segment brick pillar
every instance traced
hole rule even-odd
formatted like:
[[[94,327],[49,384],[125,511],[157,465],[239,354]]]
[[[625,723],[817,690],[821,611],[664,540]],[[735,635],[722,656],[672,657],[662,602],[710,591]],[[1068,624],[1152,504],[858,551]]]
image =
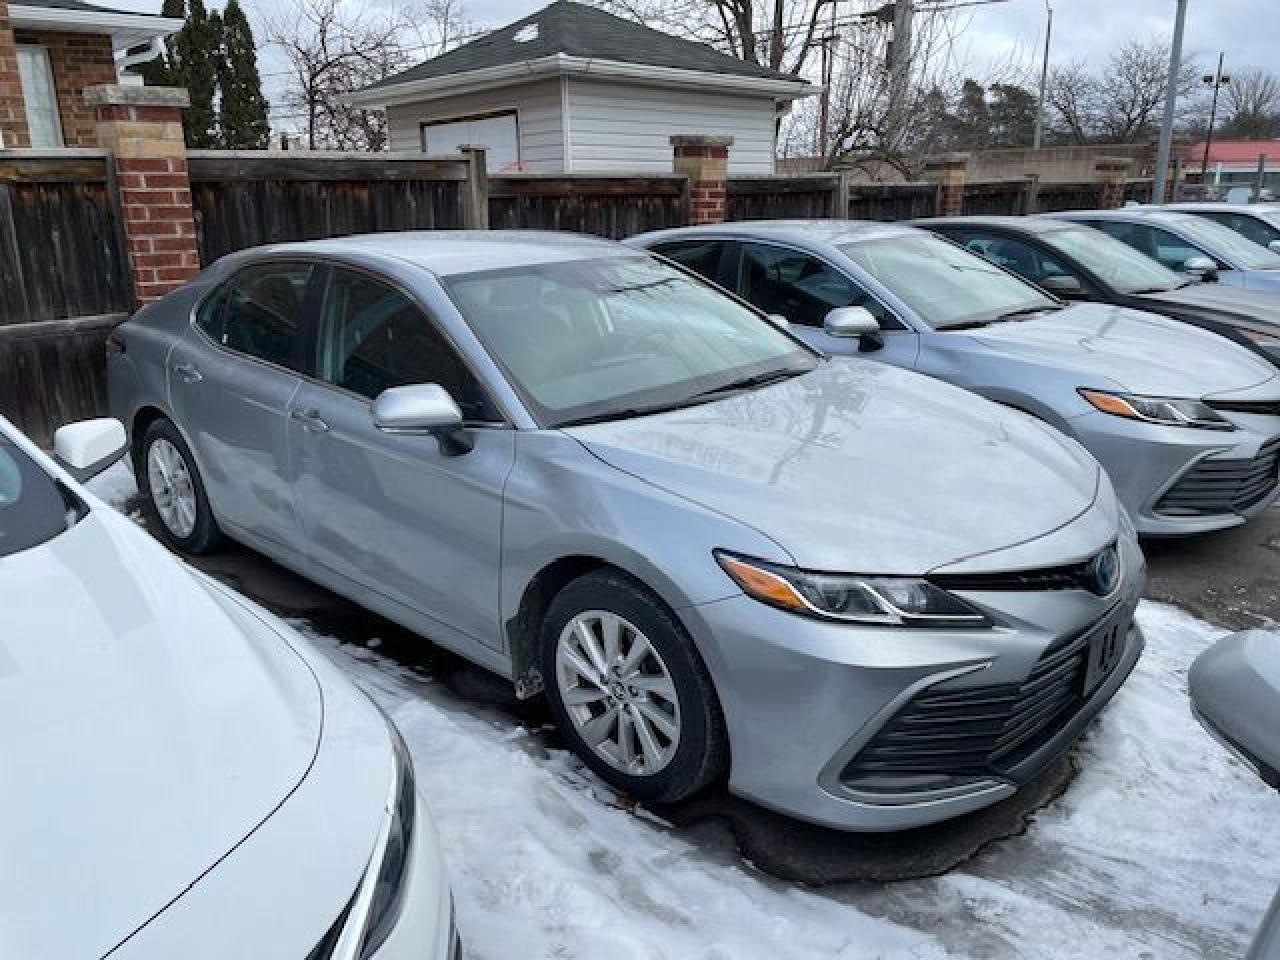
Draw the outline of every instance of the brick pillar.
[[[10,24],[8,0],[0,0],[0,135],[6,148],[28,147],[30,142],[20,78],[17,64],[15,38]]]
[[[673,171],[687,177],[690,185],[690,225],[703,225],[723,222],[726,214],[727,188],[727,166],[728,152],[734,141],[732,136],[673,135],[669,138],[673,149]]]
[[[925,179],[938,182],[939,186],[938,216],[957,216],[963,214],[967,173],[970,156],[966,153],[951,153],[927,159],[925,166]]]
[[[1128,176],[1132,162],[1126,158],[1105,157],[1098,160],[1095,166],[1101,184],[1099,202],[1100,209],[1116,209],[1124,207]]]
[[[200,267],[181,115],[181,109],[189,105],[188,92],[181,88],[106,85],[87,88],[84,100],[96,109],[97,137],[102,148],[112,153],[135,296],[138,306],[157,300],[193,277]]]

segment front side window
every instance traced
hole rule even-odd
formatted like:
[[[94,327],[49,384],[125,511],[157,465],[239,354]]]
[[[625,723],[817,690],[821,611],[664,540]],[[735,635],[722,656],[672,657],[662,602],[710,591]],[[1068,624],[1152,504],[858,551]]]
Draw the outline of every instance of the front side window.
[[[714,282],[719,282],[720,266],[726,242],[715,240],[690,240],[663,244],[653,247],[654,251],[672,260]]]
[[[1046,244],[1078,262],[1114,289],[1127,294],[1154,293],[1174,289],[1185,282],[1175,273],[1151,258],[1101,231],[1078,227],[1069,227],[1043,233],[1042,238]]]
[[[1199,215],[1218,223],[1240,234],[1255,243],[1265,247],[1272,242],[1280,239],[1280,226],[1273,225],[1261,217],[1229,212],[1209,211]]]
[[[699,403],[721,391],[808,372],[819,362],[814,354],[748,308],[680,270],[647,255],[575,261],[464,274],[445,279],[444,284],[454,302],[541,425],[552,427],[593,419],[611,419]]]
[[[964,234],[963,244],[965,248],[1035,283],[1041,283],[1050,277],[1073,276],[1072,272],[1058,261],[1046,255],[1038,248],[1022,240],[1002,235],[976,232]]]
[[[43,46],[19,45],[17,49],[18,68],[31,146],[35,148],[57,148],[63,146],[63,134],[58,106],[55,82],[47,50]]]
[[[300,353],[304,335],[303,306],[313,267],[309,264],[291,263],[268,263],[244,268],[203,303],[196,314],[197,325],[212,339],[224,348],[293,370],[302,370]]]
[[[0,434],[0,557],[9,556],[47,542],[73,526],[83,513],[83,507],[70,492],[60,486],[32,460]]]
[[[1280,256],[1254,243],[1232,230],[1216,222],[1192,215],[1177,215],[1178,228],[1193,243],[1216,256],[1230,261],[1236,268],[1258,270],[1280,270]]]
[[[838,269],[815,257],[794,250],[762,244],[743,243],[737,285],[739,295],[767,313],[780,315],[795,323],[807,326],[821,327],[828,313],[837,307],[864,306],[885,326],[897,326],[890,313],[864,290]]]
[[[997,267],[982,257],[932,234],[914,232],[838,245],[842,252],[911,308],[931,328],[942,329],[986,324],[1029,311],[1058,309],[1060,305],[1026,282]]]
[[[363,273],[337,268],[333,269],[325,297],[317,348],[316,371],[321,380],[371,400],[391,387],[435,383],[446,389],[460,408],[465,420],[487,422],[501,419],[476,379],[425,313],[400,291]]]

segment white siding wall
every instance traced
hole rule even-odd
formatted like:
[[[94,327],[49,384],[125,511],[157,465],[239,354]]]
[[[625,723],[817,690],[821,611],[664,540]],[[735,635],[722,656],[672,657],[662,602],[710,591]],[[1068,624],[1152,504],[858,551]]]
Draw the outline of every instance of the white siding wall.
[[[387,111],[390,131],[390,150],[419,151],[422,145],[420,131],[422,123],[513,109],[517,110],[522,170],[529,172],[559,172],[563,170],[564,140],[561,122],[561,82],[558,78],[549,80],[429,101],[389,107]],[[502,172],[491,168],[490,173]]]
[[[673,152],[668,139],[673,134],[731,135],[735,140],[729,152],[730,174],[769,174],[774,172],[775,121],[773,100],[768,97],[746,97],[569,77],[568,81],[569,135],[573,172],[670,172]]]

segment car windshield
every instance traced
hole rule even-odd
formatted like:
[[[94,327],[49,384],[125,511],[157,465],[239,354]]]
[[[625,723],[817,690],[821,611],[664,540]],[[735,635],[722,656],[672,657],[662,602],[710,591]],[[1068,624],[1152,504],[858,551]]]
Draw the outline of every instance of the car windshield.
[[[647,255],[564,262],[458,275],[443,280],[452,300],[535,416],[546,427],[633,416],[700,403],[736,389],[744,389],[809,371],[819,363],[817,356],[753,311],[684,272]]]
[[[71,492],[63,488],[26,455],[0,434],[0,557],[9,556],[47,542],[73,526],[82,514],[82,507]]]
[[[1234,265],[1237,269],[1260,270],[1280,270],[1280,256],[1272,252],[1219,223],[1193,215],[1184,214],[1168,221],[1193,242]],[[1160,219],[1154,219],[1155,224],[1160,224]]]
[[[1041,237],[1048,245],[1075,260],[1116,290],[1127,294],[1164,292],[1187,284],[1187,280],[1126,244],[1101,231],[1082,227],[1073,227],[1044,232]]]
[[[934,330],[981,325],[1019,317],[1036,311],[1057,309],[1060,305],[1024,281],[1002,270],[983,258],[935,236],[920,232],[837,245],[841,251],[915,311]]]

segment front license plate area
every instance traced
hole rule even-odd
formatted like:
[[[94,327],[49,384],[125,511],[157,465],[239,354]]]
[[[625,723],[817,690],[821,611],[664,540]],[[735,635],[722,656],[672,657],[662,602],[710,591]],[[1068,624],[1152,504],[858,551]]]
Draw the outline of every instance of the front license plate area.
[[[1114,670],[1122,658],[1131,621],[1131,612],[1126,609],[1121,612],[1113,615],[1095,630],[1089,641],[1087,665],[1085,675],[1084,694],[1087,698],[1099,687]]]

